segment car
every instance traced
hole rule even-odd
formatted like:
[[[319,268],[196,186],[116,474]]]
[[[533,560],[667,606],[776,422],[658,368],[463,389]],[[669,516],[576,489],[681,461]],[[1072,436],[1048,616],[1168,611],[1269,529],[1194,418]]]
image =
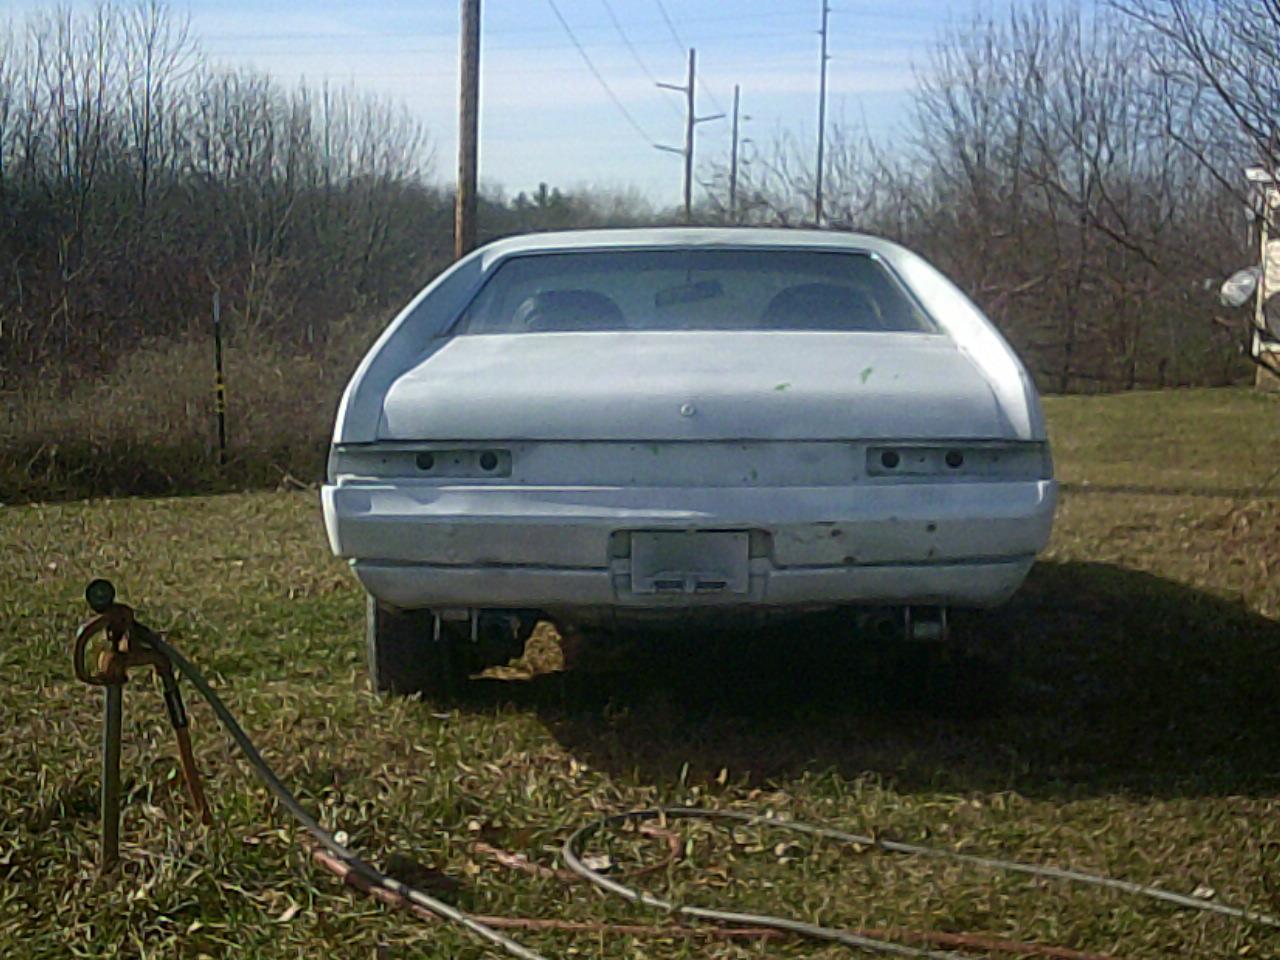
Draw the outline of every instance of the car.
[[[605,639],[648,627],[693,631],[699,625],[848,611],[851,621],[874,612],[873,631],[914,639],[945,637],[948,609],[995,607],[1015,593],[1050,536],[1057,495],[1046,428],[1035,384],[1009,345],[972,301],[923,258],[892,242],[854,233],[753,228],[672,228],[576,231],[513,237],[483,246],[444,271],[395,318],[360,363],[341,400],[321,499],[331,550],[349,561],[368,594],[367,644],[373,686],[388,693],[441,692],[458,677],[517,656],[535,623],[550,620],[562,634]]]

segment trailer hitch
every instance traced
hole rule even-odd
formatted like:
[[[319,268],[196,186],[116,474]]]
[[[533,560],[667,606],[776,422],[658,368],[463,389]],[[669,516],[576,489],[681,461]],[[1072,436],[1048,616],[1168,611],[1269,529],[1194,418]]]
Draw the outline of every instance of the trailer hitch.
[[[203,789],[191,746],[188,719],[171,661],[152,641],[156,634],[135,618],[131,607],[115,602],[115,589],[108,580],[95,579],[86,588],[86,600],[96,615],[81,625],[76,633],[73,649],[73,667],[76,678],[87,685],[104,687],[105,704],[102,757],[101,803],[101,873],[109,873],[119,862],[119,838],[121,789],[120,772],[121,735],[123,715],[123,692],[130,670],[152,668],[160,678],[167,715],[174,732],[184,780],[191,803],[204,825],[212,824],[212,817]],[[89,642],[101,633],[105,642],[92,671],[85,663]]]

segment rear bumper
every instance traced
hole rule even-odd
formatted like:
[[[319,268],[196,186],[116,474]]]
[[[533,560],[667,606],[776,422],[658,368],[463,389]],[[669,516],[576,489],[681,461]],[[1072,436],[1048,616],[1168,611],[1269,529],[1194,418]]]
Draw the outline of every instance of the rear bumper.
[[[629,571],[444,566],[397,564],[357,561],[353,567],[367,591],[389,605],[407,608],[432,607],[535,608],[553,611],[577,608],[651,610],[697,607],[761,606],[806,608],[852,604],[991,607],[1006,601],[1022,583],[1035,560],[1031,556],[1005,561],[967,564],[887,565],[850,568],[767,569],[762,562],[753,563],[751,591],[748,595],[642,596],[628,593]]]
[[[1018,588],[1049,536],[1057,496],[1053,480],[988,483],[864,484],[841,487],[736,488],[552,487],[365,482],[325,486],[322,493],[325,519],[334,553],[352,559],[358,577],[373,596],[398,607],[668,608],[745,605],[795,607],[861,603],[990,606],[1003,602]],[[638,595],[630,591],[629,532],[665,530],[739,530],[752,532],[749,588],[740,594]]]

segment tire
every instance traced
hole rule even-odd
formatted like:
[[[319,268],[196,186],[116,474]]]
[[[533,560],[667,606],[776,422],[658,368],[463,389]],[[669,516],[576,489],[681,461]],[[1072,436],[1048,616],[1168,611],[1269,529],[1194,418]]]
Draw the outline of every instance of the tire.
[[[425,699],[447,699],[457,693],[465,676],[459,664],[452,631],[444,633],[439,641],[433,639],[434,617],[428,610],[403,611],[385,606],[369,596],[367,600],[366,635],[368,666],[371,687],[376,694],[386,696],[408,696],[418,694]]]

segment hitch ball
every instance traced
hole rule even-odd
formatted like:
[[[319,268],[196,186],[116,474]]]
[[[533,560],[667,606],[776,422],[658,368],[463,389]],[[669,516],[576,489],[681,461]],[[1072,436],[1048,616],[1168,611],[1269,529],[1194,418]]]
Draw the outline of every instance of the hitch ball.
[[[90,582],[86,588],[85,595],[87,602],[91,609],[98,613],[106,612],[114,603],[116,594],[113,584],[108,580],[99,578]]]

